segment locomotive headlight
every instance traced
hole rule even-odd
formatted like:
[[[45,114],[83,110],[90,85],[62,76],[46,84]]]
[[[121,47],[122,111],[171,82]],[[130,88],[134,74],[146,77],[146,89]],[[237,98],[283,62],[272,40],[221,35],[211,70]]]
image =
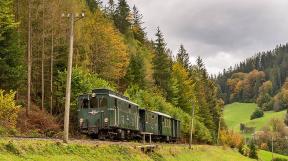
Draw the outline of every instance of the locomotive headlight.
[[[82,118],[79,119],[80,126],[82,126],[82,125],[84,121],[84,119]]]
[[[106,123],[110,120],[107,118],[105,118],[104,121]]]

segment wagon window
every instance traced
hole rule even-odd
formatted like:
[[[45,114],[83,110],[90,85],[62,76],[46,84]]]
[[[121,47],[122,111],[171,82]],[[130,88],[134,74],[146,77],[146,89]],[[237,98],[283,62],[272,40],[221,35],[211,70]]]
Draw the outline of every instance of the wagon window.
[[[83,99],[82,106],[82,108],[88,108],[88,99]]]
[[[115,97],[114,102],[115,107],[117,107],[117,99]]]
[[[99,106],[100,108],[107,107],[108,103],[107,100],[108,99],[104,97],[100,97],[99,100]]]
[[[90,104],[91,108],[98,108],[98,99],[96,97],[92,97],[91,100]]]

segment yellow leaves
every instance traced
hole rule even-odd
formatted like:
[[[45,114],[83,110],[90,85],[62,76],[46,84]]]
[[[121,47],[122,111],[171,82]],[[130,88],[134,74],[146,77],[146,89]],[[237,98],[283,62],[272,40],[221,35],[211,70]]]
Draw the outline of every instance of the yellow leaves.
[[[14,101],[15,96],[15,92],[10,91],[9,93],[5,94],[3,90],[0,89],[0,126],[10,128],[15,128],[18,114],[20,106],[17,106],[15,100]]]
[[[78,38],[77,43],[80,49],[85,50],[80,54],[85,56],[79,56],[86,59],[86,60],[81,59],[78,63],[83,66],[88,67],[90,71],[96,73],[109,80],[118,80],[124,77],[126,73],[126,71],[129,61],[128,47],[125,44],[124,40],[119,32],[115,28],[113,24],[109,19],[105,18],[103,14],[99,11],[95,11],[95,13],[87,13],[87,17],[81,22],[81,26],[82,30],[77,32],[80,34],[76,37]],[[86,61],[88,63],[81,64]]]

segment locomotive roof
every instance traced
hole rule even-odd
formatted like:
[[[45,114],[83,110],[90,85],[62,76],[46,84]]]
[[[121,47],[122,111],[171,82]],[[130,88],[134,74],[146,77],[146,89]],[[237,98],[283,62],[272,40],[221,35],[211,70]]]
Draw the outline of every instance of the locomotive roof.
[[[115,92],[109,89],[103,88],[99,88],[92,90],[93,93],[100,94],[109,94],[110,96],[110,94],[114,95],[123,99],[129,100],[129,98],[125,96],[124,96],[121,94]]]

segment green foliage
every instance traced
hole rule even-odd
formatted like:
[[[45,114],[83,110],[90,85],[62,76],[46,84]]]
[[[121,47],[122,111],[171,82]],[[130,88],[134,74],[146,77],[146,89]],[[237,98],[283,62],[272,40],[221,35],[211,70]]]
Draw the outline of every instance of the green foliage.
[[[72,111],[76,111],[77,109],[76,105],[78,96],[84,93],[88,93],[92,91],[92,89],[99,88],[107,88],[112,90],[116,90],[115,89],[114,85],[111,84],[103,79],[99,78],[97,75],[89,73],[89,72],[81,68],[75,67],[77,68],[73,68],[72,77],[71,88],[72,86],[71,95],[71,103]],[[64,108],[65,99],[66,79],[67,75],[66,71],[62,72],[59,71],[58,74],[55,84],[56,88],[57,86],[57,90],[55,93],[55,97],[58,98],[57,102],[59,103],[58,107],[63,107],[57,112],[63,112]]]
[[[116,8],[116,9],[114,17],[114,21],[115,25],[119,30],[122,34],[127,34],[131,26],[131,17],[129,17],[130,15],[130,8],[126,0],[119,0],[118,5]]]
[[[18,113],[20,106],[17,106],[15,100],[14,101],[15,96],[15,92],[9,91],[11,92],[6,93],[2,90],[0,88],[0,127],[10,128],[14,128],[16,127],[16,123],[18,115]]]
[[[288,161],[288,159],[282,158],[278,157],[280,158],[276,157],[278,158],[275,158],[271,161]]]
[[[19,43],[19,37],[16,30],[17,24],[15,21],[13,11],[13,5],[12,0],[1,0],[0,5],[0,70],[0,88],[10,90],[8,89],[12,89],[16,90],[20,85],[23,78],[23,67],[22,63],[23,55],[21,46]]]
[[[135,55],[133,54],[130,59],[130,61],[125,78],[127,83],[132,84],[136,84],[142,86],[146,85],[145,84],[145,68],[144,59],[141,55],[137,54]]]
[[[155,42],[155,56],[153,60],[154,70],[153,76],[155,80],[155,84],[162,89],[165,93],[167,96],[167,92],[169,89],[169,81],[171,77],[171,59],[168,54],[167,51],[166,44],[162,33],[158,26],[156,36],[157,38]]]
[[[258,159],[257,148],[254,141],[251,141],[249,145],[250,150],[249,155],[249,157],[254,159]]]
[[[259,95],[256,101],[256,102],[258,106],[259,107],[263,110],[265,111],[269,111],[273,109],[274,100],[273,99],[271,96],[272,88],[272,83],[271,81],[267,81],[262,84],[262,85],[259,89]]]
[[[133,85],[135,86],[131,86],[126,90],[125,95],[127,96],[133,101],[140,105],[140,106],[149,110],[158,111],[166,113],[172,116],[173,117],[178,118],[181,122],[181,128],[182,132],[184,135],[182,136],[189,136],[190,122],[191,119],[190,114],[185,112],[181,109],[174,106],[165,99],[165,98],[155,91],[143,90],[139,88],[140,87]],[[195,139],[196,139],[203,142],[211,143],[212,139],[212,137],[209,130],[202,122],[200,122],[198,117],[196,117],[195,122],[195,126],[194,133]]]
[[[252,114],[251,113],[250,120],[252,120],[258,118],[260,118],[264,116],[264,112],[261,110],[257,108]]]
[[[285,83],[283,85],[280,91],[274,98],[275,103],[274,104],[274,108],[273,106],[274,111],[279,111],[284,110],[288,108],[288,78]]]
[[[180,48],[178,52],[176,58],[177,62],[181,64],[184,68],[188,70],[190,66],[189,57],[189,55],[183,45],[181,43]]]

